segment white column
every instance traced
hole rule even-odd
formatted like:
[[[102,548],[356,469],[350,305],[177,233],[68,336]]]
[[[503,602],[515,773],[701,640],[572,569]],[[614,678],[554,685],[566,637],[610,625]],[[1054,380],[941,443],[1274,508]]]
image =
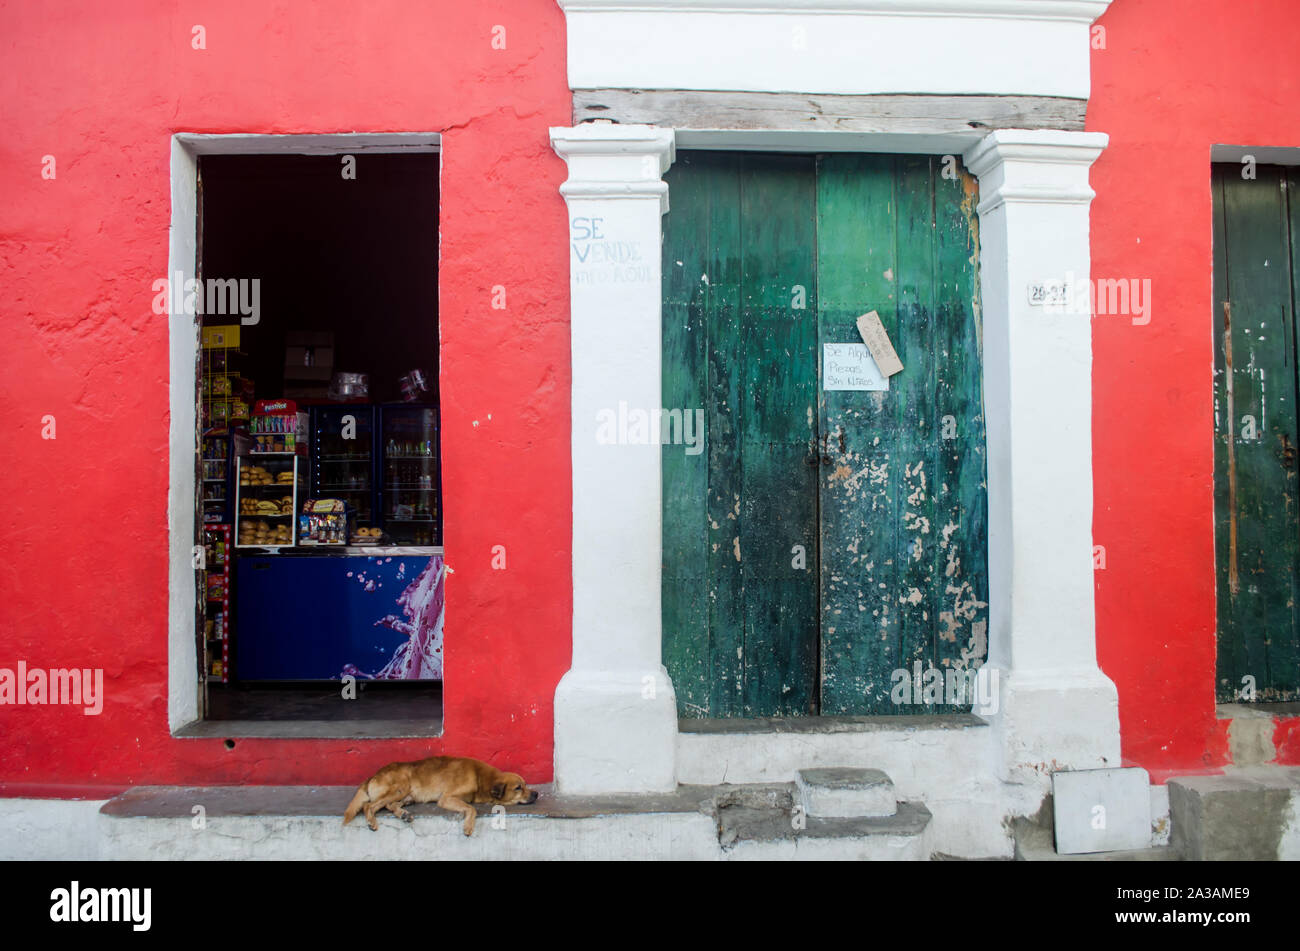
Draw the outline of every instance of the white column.
[[[568,205],[571,283],[573,521],[573,660],[555,695],[555,779],[560,792],[582,794],[674,790],[677,713],[673,687],[661,662],[661,446],[630,422],[635,412],[656,413],[661,409],[661,216],[667,209],[667,185],[661,179],[674,157],[674,133],[653,127],[596,123],[550,130],[553,148],[569,165],[569,179],[560,187]]]
[[[1090,276],[1088,171],[1109,140],[1100,133],[995,131],[965,153],[966,166],[979,178],[983,347],[988,464],[990,623],[989,669],[998,675],[998,706],[991,718],[999,741],[1001,776],[1015,781],[1041,777],[1053,770],[1120,766],[1117,691],[1096,662],[1092,557],[1091,332],[1089,309],[1031,304],[1030,287],[1069,284],[1068,297],[1086,302]]]

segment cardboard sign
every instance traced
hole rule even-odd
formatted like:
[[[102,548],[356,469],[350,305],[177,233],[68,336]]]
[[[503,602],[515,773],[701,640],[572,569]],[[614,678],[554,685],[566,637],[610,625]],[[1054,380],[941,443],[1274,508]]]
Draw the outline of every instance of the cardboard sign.
[[[826,343],[824,347],[823,372],[823,389],[827,391],[836,390],[888,391],[888,381],[880,371],[868,348],[863,344],[836,344]]]
[[[877,312],[871,311],[857,318],[857,328],[881,373],[887,378],[902,370],[903,366],[890,341]]]

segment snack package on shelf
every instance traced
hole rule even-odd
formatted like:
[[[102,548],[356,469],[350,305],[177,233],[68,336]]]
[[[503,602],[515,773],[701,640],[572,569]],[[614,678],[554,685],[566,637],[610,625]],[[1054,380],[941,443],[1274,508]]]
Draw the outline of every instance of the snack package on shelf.
[[[225,590],[226,580],[224,575],[209,575],[207,579],[207,592],[206,596],[208,600],[215,601],[222,600],[225,596]]]
[[[253,453],[289,453],[306,454],[309,426],[309,415],[305,412],[299,412],[293,400],[261,400],[255,404],[249,424],[249,432],[255,443]]]
[[[299,520],[299,545],[346,545],[353,534],[352,527],[355,518],[354,514],[343,500],[335,499],[305,500]]]

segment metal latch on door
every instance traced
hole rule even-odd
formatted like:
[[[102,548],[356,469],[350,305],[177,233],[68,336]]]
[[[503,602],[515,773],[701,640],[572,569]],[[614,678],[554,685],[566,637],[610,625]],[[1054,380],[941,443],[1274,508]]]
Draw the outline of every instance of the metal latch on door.
[[[809,437],[808,446],[808,453],[805,458],[805,463],[811,467],[817,467],[819,454],[816,435]],[[832,460],[829,454],[830,450],[828,444],[829,434],[822,434],[821,439],[820,461],[823,466],[831,466]],[[837,429],[838,449],[842,456],[846,450],[846,441],[843,429]]]

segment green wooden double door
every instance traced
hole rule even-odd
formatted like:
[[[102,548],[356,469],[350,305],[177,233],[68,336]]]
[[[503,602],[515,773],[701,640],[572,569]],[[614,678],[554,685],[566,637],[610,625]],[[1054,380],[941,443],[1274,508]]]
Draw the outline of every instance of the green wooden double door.
[[[1261,165],[1252,170],[1236,164],[1213,166],[1214,247],[1216,542],[1218,624],[1217,695],[1219,700],[1295,701],[1300,698],[1300,521],[1297,504],[1297,359],[1297,296],[1300,285],[1300,169]]]
[[[684,718],[935,713],[970,708],[912,683],[979,667],[987,653],[987,519],[975,181],[956,163],[944,157],[683,152],[667,175],[671,199],[663,246],[663,397],[666,410],[703,411],[704,443],[663,445],[663,654]],[[881,385],[854,369],[863,349],[856,318],[876,310],[904,367],[883,389],[846,389],[842,386]]]

